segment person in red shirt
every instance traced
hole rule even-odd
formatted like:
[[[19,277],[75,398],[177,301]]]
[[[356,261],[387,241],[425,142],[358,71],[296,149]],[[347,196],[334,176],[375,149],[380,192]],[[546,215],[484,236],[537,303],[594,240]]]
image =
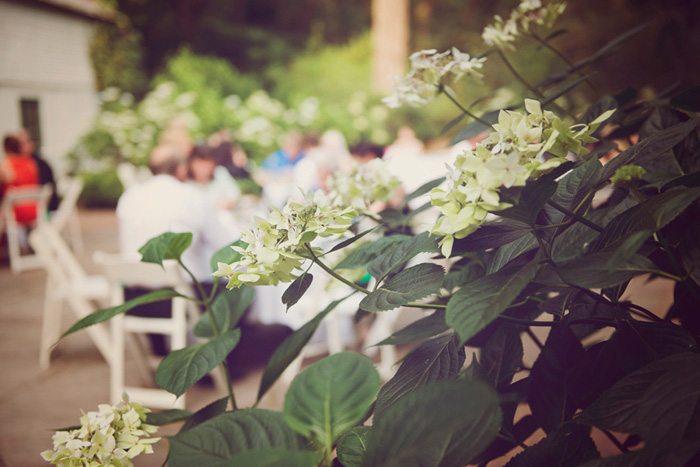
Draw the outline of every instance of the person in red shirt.
[[[25,154],[21,152],[21,147],[20,142],[15,136],[6,136],[3,141],[3,146],[6,158],[2,161],[0,172],[0,180],[2,183],[2,191],[3,195],[10,189],[24,187],[39,187],[39,173],[37,165],[35,161],[30,154]],[[18,224],[26,226],[33,224],[37,217],[37,206],[35,202],[15,203],[14,210],[15,218]]]

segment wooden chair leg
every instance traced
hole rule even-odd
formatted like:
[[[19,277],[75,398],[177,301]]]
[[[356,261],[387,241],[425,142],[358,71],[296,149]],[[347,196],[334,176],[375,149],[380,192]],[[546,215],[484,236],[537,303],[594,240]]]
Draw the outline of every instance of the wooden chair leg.
[[[40,348],[40,366],[42,370],[48,369],[50,365],[52,347],[56,342],[59,336],[60,330],[60,316],[62,309],[62,304],[56,292],[55,283],[47,276],[45,295]]]

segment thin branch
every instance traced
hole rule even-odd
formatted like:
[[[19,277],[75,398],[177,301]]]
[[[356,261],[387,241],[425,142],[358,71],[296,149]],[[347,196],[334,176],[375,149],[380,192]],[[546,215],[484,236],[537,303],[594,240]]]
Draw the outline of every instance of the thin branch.
[[[320,267],[326,272],[336,279],[356,290],[366,294],[371,293],[368,290],[354,283],[343,277],[334,271],[319,259],[312,249],[308,243],[303,244],[307,250],[311,254],[310,259]]]

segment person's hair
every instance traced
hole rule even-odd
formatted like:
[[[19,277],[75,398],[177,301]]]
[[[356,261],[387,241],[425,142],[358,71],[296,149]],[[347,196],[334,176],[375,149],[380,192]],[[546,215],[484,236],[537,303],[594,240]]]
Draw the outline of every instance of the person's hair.
[[[384,147],[367,141],[362,141],[357,143],[350,148],[351,155],[363,156],[371,154],[378,158],[382,158],[384,151]]]
[[[217,162],[217,155],[213,149],[208,146],[204,145],[199,145],[194,147],[190,153],[189,158],[190,160],[197,159],[211,160],[212,161]]]
[[[8,154],[19,154],[21,151],[21,146],[19,140],[14,136],[10,135],[6,135],[3,141],[3,145],[4,151]]]
[[[235,143],[230,141],[224,141],[211,149],[212,154],[214,155],[218,165],[227,166],[231,164],[231,155],[237,150],[239,146]]]
[[[165,174],[175,176],[177,173],[179,167],[186,162],[186,156],[177,146],[171,145],[160,145],[153,150],[149,159],[149,167],[154,175]]]

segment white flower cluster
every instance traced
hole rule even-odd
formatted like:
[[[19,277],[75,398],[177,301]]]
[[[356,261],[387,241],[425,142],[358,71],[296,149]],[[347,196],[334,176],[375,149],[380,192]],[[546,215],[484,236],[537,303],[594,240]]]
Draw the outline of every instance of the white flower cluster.
[[[435,97],[440,85],[447,84],[448,81],[456,81],[465,75],[482,78],[480,71],[486,58],[469,57],[469,54],[463,53],[454,48],[438,54],[436,49],[424,50],[413,53],[410,57],[411,71],[399,80],[398,84],[393,87],[393,94],[381,100],[390,108],[398,108],[405,104],[413,107],[417,107],[426,103]]]
[[[442,214],[435,225],[430,228],[431,233],[442,236],[440,243],[443,255],[450,255],[455,238],[460,239],[475,231],[481,224],[488,213],[501,210],[511,206],[500,199],[500,189],[526,185],[527,180],[552,170],[563,163],[568,152],[579,155],[587,153],[585,143],[597,141],[591,135],[614,111],[607,111],[588,125],[579,124],[569,127],[551,111],[543,111],[538,101],[525,99],[526,112],[501,111],[498,120],[489,136],[472,151],[468,151],[458,156],[453,168],[449,168],[447,187],[434,188],[431,193],[431,203],[439,207]],[[554,156],[545,162],[541,159],[545,152]]]
[[[365,211],[376,201],[385,202],[389,200],[393,191],[401,184],[400,180],[389,172],[384,161],[380,159],[375,159],[367,163],[355,165],[349,173],[339,171],[328,178],[327,184],[330,191],[329,196],[335,206],[350,206],[360,211]]]
[[[551,28],[558,17],[562,14],[566,7],[566,3],[562,2],[558,3],[553,3],[543,6],[541,0],[523,0],[516,9],[512,11],[507,21],[498,15],[494,16],[494,23],[486,27],[482,33],[482,37],[487,46],[495,46],[501,49],[509,48],[514,49],[513,44],[516,40],[518,36],[524,32],[529,32],[533,24],[536,25]]]
[[[80,419],[81,427],[73,430],[56,432],[53,437],[54,449],[40,453],[43,459],[55,465],[65,467],[96,467],[100,466],[123,467],[133,467],[132,459],[142,453],[153,453],[152,445],[161,438],[150,438],[150,434],[157,432],[157,427],[145,423],[147,410],[137,403],[129,402],[125,394],[124,401],[114,406],[106,404],[99,405],[99,411],[85,413]]]
[[[242,233],[242,240],[249,244],[247,248],[233,247],[234,250],[243,255],[240,261],[230,264],[218,263],[218,271],[213,275],[228,278],[228,288],[235,288],[243,284],[252,285],[276,285],[281,282],[290,282],[295,279],[294,270],[300,269],[303,263],[310,255],[306,245],[318,237],[328,237],[346,232],[358,214],[352,207],[335,207],[321,190],[314,192],[306,192],[303,203],[290,201],[280,210],[273,207],[267,219],[255,217],[256,228]]]

